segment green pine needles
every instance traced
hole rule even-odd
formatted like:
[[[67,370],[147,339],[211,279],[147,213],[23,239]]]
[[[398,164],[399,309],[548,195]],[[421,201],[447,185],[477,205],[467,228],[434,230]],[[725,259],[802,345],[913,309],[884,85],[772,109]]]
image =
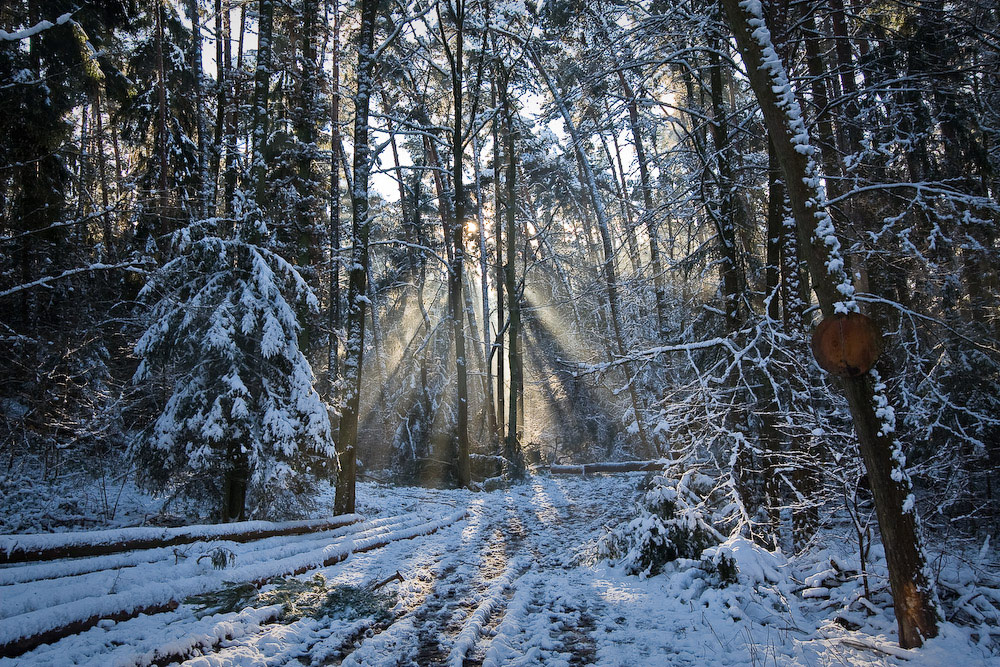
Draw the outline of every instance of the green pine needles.
[[[372,586],[330,585],[322,574],[316,574],[311,579],[277,578],[259,592],[253,584],[237,584],[228,582],[223,589],[187,598],[184,602],[198,607],[201,615],[235,612],[249,606],[259,607],[281,605],[278,622],[289,623],[305,618],[335,618],[348,620],[370,618],[376,623],[388,620],[396,600],[395,594]]]
[[[624,567],[627,573],[645,577],[658,575],[668,564],[681,559],[695,563],[708,574],[715,576],[721,584],[734,583],[737,577],[736,564],[725,554],[716,560],[705,558],[702,553],[707,549],[718,545],[724,540],[707,519],[695,494],[684,482],[672,482],[659,475],[653,477],[641,499],[639,515],[608,532],[598,544],[598,554]]]

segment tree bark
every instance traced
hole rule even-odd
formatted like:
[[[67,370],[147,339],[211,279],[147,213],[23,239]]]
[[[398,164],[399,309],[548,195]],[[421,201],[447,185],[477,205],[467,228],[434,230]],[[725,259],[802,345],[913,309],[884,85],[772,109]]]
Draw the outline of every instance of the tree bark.
[[[99,90],[95,95],[94,104],[94,115],[96,127],[96,147],[99,177],[101,183],[102,201],[103,242],[106,257],[114,257],[114,241],[110,214],[109,193],[109,184],[107,173],[103,119],[101,105],[102,97]]]
[[[495,443],[494,439],[497,432],[497,422],[493,390],[492,359],[492,340],[490,324],[489,277],[489,270],[486,241],[485,219],[482,206],[483,198],[480,169],[481,151],[477,140],[473,137],[474,174],[477,200],[476,212],[477,220],[477,235],[480,257],[481,293],[481,301],[483,324],[482,336],[484,365],[483,363],[485,403],[484,407],[491,445]]]
[[[330,266],[328,282],[328,311],[327,315],[328,337],[327,401],[331,402],[340,370],[339,332],[341,328],[340,285],[341,214],[340,189],[341,136],[340,129],[340,35],[341,16],[339,0],[334,2],[333,43],[331,57],[331,133],[329,246]]]
[[[197,128],[198,174],[195,180],[196,213],[202,220],[208,216],[211,187],[209,175],[208,137],[204,98],[204,81],[202,63],[202,46],[200,4],[199,0],[188,0],[188,14],[192,24],[192,36],[189,55],[190,65],[194,78],[195,111]]]
[[[267,150],[269,126],[268,119],[268,109],[270,86],[274,0],[259,0],[258,13],[259,26],[257,58],[254,82],[251,169],[253,188],[259,215],[263,216],[267,206],[267,166],[265,156]]]
[[[497,83],[504,124],[503,128],[504,150],[506,165],[504,206],[506,227],[505,236],[506,244],[504,270],[504,281],[508,304],[509,322],[507,333],[510,377],[507,424],[504,442],[504,456],[519,474],[521,467],[521,431],[518,420],[519,409],[523,392],[523,371],[520,348],[521,313],[520,308],[520,294],[517,288],[515,259],[516,255],[516,189],[517,157],[515,151],[515,134],[513,126],[513,111],[509,97],[509,78],[505,76]]]
[[[163,0],[158,0],[156,6],[155,26],[156,32],[156,63],[158,76],[157,83],[157,92],[158,106],[157,115],[158,121],[157,144],[156,148],[158,159],[158,197],[159,235],[165,235],[172,231],[168,221],[167,209],[168,203],[168,165],[167,148],[168,134],[166,100],[166,79],[163,55],[163,43],[164,39],[163,24]]]
[[[503,200],[501,174],[503,151],[500,141],[500,118],[495,118],[492,126],[494,185],[494,234],[496,247],[495,256],[495,274],[497,317],[497,337],[491,352],[491,356],[495,351],[497,359],[496,394],[497,436],[500,441],[506,443],[504,391],[505,373],[503,342],[505,329],[504,300],[505,273],[503,259],[504,255],[503,234],[504,219],[501,213],[501,207]],[[498,65],[494,70],[495,75],[491,90],[491,106],[497,107],[497,88],[502,70]],[[508,109],[502,108],[503,118],[507,120]]]
[[[463,288],[465,247],[464,240],[466,207],[464,187],[463,165],[465,132],[463,128],[465,0],[456,0],[454,7],[455,31],[455,48],[451,48],[441,20],[440,5],[438,11],[438,18],[441,29],[441,38],[451,69],[453,124],[451,136],[453,193],[454,199],[452,209],[454,216],[451,227],[453,254],[449,276],[449,304],[454,333],[456,369],[457,421],[457,456],[456,467],[458,486],[471,488],[471,474],[470,447],[468,429],[468,390]]]
[[[226,54],[226,69],[230,74],[233,81],[233,95],[227,111],[225,145],[224,209],[227,215],[232,216],[234,212],[234,202],[238,177],[237,162],[236,157],[238,153],[237,138],[239,134],[238,113],[238,102],[242,96],[242,81],[243,47],[245,33],[246,7],[240,7],[240,19],[239,36],[237,42],[237,59],[236,68],[232,67],[231,49],[227,45]],[[227,21],[225,25],[231,30]]]

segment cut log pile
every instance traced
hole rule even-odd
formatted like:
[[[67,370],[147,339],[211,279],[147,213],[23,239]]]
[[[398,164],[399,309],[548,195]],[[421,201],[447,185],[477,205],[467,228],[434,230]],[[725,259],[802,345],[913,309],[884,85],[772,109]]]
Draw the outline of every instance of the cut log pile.
[[[372,522],[371,528],[335,539],[327,545],[273,560],[257,562],[219,572],[178,579],[151,581],[141,589],[86,598],[10,617],[0,621],[0,657],[16,657],[39,646],[85,631],[106,620],[124,621],[142,614],[156,614],[176,609],[187,597],[212,590],[226,582],[247,582],[259,587],[276,577],[293,576],[340,562],[352,554],[374,550],[395,541],[432,533],[465,517],[467,513],[463,510],[431,521],[417,517],[382,519]],[[257,539],[262,532],[267,536],[292,535],[326,530],[333,526],[344,526],[362,521],[359,515],[343,515],[319,522],[298,522],[294,525],[282,524],[281,532],[276,528],[246,527],[244,532],[206,530],[214,527],[195,526],[170,530],[178,533],[155,542],[145,535],[141,539],[149,548],[181,543],[172,540],[200,535],[186,541],[205,538],[206,531],[213,538],[234,540],[233,534],[243,538],[234,541],[246,542]],[[90,548],[120,546],[127,541],[105,542],[90,542]],[[82,535],[75,538],[72,548],[81,549],[88,543]],[[56,545],[47,545],[47,553],[53,553]],[[64,544],[59,548],[68,549],[71,545]]]

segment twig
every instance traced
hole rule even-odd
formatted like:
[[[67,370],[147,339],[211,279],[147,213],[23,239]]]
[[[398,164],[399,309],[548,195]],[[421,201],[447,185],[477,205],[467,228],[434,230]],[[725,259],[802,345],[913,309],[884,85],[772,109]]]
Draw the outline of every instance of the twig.
[[[397,581],[402,582],[405,580],[401,573],[397,570],[394,574],[381,581],[377,583],[372,586],[372,590],[377,590],[381,588],[389,583],[393,581]]]

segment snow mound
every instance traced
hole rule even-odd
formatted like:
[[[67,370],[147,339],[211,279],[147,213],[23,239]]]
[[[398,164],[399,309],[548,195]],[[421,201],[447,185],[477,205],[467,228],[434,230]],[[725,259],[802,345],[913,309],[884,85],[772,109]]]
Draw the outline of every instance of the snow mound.
[[[735,536],[718,545],[705,549],[702,558],[711,562],[718,567],[725,557],[734,562],[740,574],[749,584],[768,583],[777,583],[782,580],[781,570],[787,566],[787,560],[779,553],[771,552],[743,537]]]

